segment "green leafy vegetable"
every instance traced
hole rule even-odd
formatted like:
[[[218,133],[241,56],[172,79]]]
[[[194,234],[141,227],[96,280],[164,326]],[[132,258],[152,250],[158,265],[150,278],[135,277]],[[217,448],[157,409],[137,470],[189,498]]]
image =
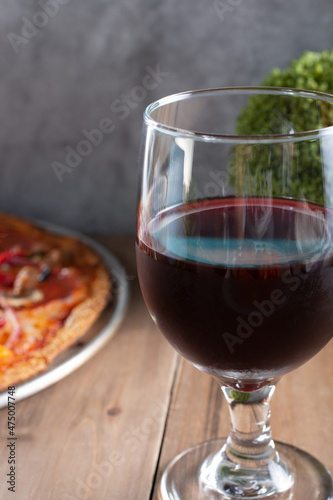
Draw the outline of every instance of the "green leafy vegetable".
[[[325,194],[325,182],[332,179],[323,178],[320,140],[315,139],[292,143],[244,145],[235,146],[230,173],[230,183],[235,186],[236,194],[292,197],[322,204],[326,195],[326,204],[333,206],[333,196]],[[333,106],[323,101],[318,102],[308,98],[297,99],[287,95],[286,97],[267,95],[251,96],[238,119],[236,130],[238,135],[286,134],[314,130],[331,125],[333,121]],[[333,94],[333,50],[320,53],[306,52],[297,60],[292,61],[286,69],[273,69],[261,84],[265,86],[295,88],[320,91]]]

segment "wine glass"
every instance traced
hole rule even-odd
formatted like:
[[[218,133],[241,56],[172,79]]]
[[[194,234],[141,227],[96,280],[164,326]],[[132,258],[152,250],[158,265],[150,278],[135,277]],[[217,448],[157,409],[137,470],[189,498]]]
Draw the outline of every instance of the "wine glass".
[[[283,88],[247,87],[214,89],[186,92],[164,98],[150,105],[145,111],[140,159],[141,166],[140,193],[137,216],[136,250],[139,281],[150,314],[165,337],[182,356],[200,370],[212,375],[219,383],[228,403],[231,417],[231,431],[228,438],[208,441],[185,451],[174,459],[163,474],[160,491],[163,500],[252,499],[286,499],[319,500],[332,498],[332,479],[326,468],[310,455],[296,448],[273,441],[269,422],[270,403],[278,378],[305,362],[323,348],[333,335],[333,97],[323,93]]]

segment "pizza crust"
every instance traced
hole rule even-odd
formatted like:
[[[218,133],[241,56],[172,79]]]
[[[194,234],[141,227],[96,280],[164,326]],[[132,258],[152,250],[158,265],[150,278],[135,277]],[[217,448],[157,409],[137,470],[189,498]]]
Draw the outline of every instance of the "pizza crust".
[[[101,267],[93,283],[91,296],[73,309],[60,330],[58,330],[57,334],[53,341],[40,350],[40,354],[45,358],[47,363],[52,362],[57,355],[65,350],[86,333],[98,317],[111,297],[111,283],[106,271]]]
[[[46,369],[47,365],[46,360],[42,357],[36,356],[26,360],[22,360],[14,366],[9,369],[1,375],[0,380],[0,391],[6,390],[10,386],[12,386],[21,381],[31,377],[36,374]]]
[[[29,234],[44,242],[71,249],[80,263],[84,262],[94,266],[94,278],[90,285],[90,294],[85,300],[73,308],[61,328],[57,330],[56,334],[48,339],[47,343],[41,348],[33,350],[22,359],[18,360],[4,372],[0,376],[0,392],[45,370],[52,361],[85,334],[97,319],[111,298],[112,286],[112,280],[104,264],[96,253],[89,247],[75,238],[54,235],[29,223],[12,216],[0,214],[0,224],[8,225],[25,234],[29,231]]]

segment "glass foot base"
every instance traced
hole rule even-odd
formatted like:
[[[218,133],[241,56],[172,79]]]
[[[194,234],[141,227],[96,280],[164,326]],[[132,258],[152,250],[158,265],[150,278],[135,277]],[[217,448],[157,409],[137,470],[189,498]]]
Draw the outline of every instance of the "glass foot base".
[[[235,480],[227,481],[216,480],[219,470],[223,472],[224,464],[217,466],[212,474],[207,473],[207,469],[203,464],[213,465],[217,455],[226,442],[226,439],[215,439],[195,446],[178,455],[169,465],[162,476],[160,493],[162,500],[234,500],[238,499],[287,500],[333,500],[333,486],[332,479],[327,469],[316,459],[304,451],[282,443],[275,442],[276,449],[282,461],[286,464],[293,475],[293,486],[284,488],[281,492],[272,491],[270,484],[271,478],[260,477],[259,482],[255,479],[251,482],[249,478],[250,470],[246,469],[246,474],[242,473],[237,479],[237,472],[234,472]],[[280,469],[273,471],[272,475],[276,477],[276,483],[286,484],[287,476],[282,464]],[[237,489],[237,483],[241,485],[245,483],[249,486],[245,488]]]

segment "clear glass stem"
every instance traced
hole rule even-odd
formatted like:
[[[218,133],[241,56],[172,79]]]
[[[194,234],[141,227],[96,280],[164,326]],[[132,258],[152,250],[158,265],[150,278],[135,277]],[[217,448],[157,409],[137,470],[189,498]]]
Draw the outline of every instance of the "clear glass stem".
[[[223,496],[215,497],[232,499],[241,498],[263,498],[267,497],[281,500],[291,498],[291,491],[293,484],[293,476],[286,463],[282,461],[275,448],[271,433],[270,420],[270,402],[275,390],[275,385],[270,385],[251,393],[240,392],[227,387],[221,387],[228,404],[231,420],[231,431],[226,443],[218,453],[207,458],[201,468],[200,479],[204,488],[218,492]]]
[[[221,387],[228,404],[231,420],[231,429],[225,450],[225,454],[231,462],[240,466],[249,467],[259,467],[267,465],[270,461],[274,459],[276,454],[271,432],[270,421],[270,402],[275,390],[275,385],[267,386],[253,393],[244,393],[236,391],[227,387]]]

